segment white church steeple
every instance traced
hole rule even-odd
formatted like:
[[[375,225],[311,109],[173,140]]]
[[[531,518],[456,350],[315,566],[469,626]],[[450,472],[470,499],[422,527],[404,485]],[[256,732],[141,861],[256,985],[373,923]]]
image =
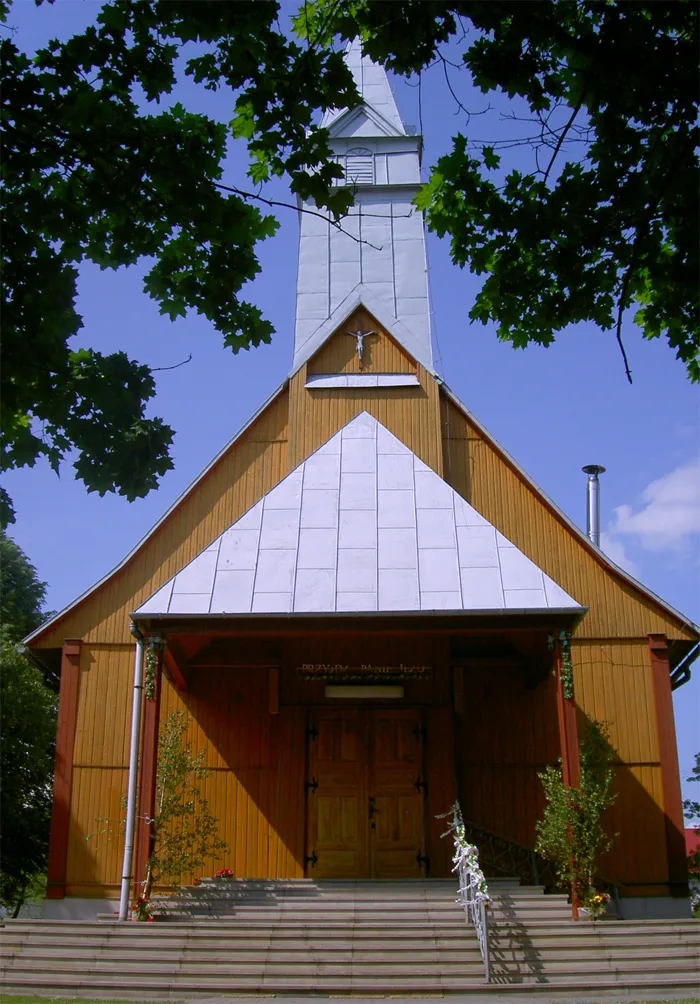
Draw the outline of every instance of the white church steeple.
[[[331,148],[345,171],[344,183],[355,186],[355,203],[340,230],[325,219],[301,212],[294,355],[293,370],[307,360],[358,305],[363,304],[420,363],[432,370],[432,356],[425,248],[422,214],[411,203],[420,185],[420,137],[410,134],[402,122],[384,69],[362,54],[358,41],[349,45],[345,56],[363,101],[356,108],[327,111],[321,124],[329,130]],[[316,209],[311,201],[301,208]]]

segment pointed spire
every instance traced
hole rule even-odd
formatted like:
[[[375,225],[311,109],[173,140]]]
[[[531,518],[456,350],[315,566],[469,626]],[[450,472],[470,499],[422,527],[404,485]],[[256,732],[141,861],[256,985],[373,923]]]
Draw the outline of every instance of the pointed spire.
[[[345,60],[352,73],[358,90],[365,105],[370,108],[392,127],[392,133],[399,135],[407,135],[406,130],[402,121],[384,68],[362,53],[362,47],[360,39],[355,39],[346,47]],[[349,109],[333,109],[325,113],[321,123],[323,127],[330,127],[334,122],[340,128],[340,119],[347,113]],[[386,132],[378,126],[376,135],[382,135]],[[333,129],[334,135],[342,135],[342,129]]]
[[[404,128],[384,69],[362,53],[360,41],[353,41],[347,48],[344,57],[355,78],[363,102],[353,108],[328,112],[322,122],[329,131],[331,153],[344,170],[343,184],[354,185],[354,206],[339,229],[324,221],[317,212],[301,215],[293,369],[294,373],[361,304],[416,361],[432,372],[433,364],[425,245],[422,214],[411,202],[420,186],[420,138]]]

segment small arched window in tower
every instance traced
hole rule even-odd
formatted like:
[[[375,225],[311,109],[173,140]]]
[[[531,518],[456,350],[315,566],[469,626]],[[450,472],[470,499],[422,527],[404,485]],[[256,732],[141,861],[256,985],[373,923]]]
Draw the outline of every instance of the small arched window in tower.
[[[373,185],[375,180],[374,175],[374,156],[371,150],[361,148],[355,148],[348,151],[346,156],[345,177],[345,183],[349,185]]]

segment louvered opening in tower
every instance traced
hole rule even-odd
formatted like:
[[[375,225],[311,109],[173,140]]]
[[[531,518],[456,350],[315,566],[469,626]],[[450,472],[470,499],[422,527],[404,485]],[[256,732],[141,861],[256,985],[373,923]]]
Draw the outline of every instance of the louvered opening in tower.
[[[346,159],[345,182],[351,185],[370,185],[374,184],[374,157],[371,151],[362,149],[349,150]]]

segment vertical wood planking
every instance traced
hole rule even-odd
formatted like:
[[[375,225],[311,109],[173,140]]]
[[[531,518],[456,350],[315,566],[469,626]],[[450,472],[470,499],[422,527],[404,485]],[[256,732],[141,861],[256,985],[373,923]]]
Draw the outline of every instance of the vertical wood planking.
[[[688,864],[686,854],[683,812],[681,801],[681,792],[669,665],[669,658],[666,636],[652,634],[649,638],[649,656],[657,724],[661,781],[664,804],[664,817],[669,881],[685,895],[688,879]]]
[[[420,387],[307,390],[304,386],[306,379],[306,367],[302,367],[290,380],[289,463],[290,469],[302,461],[363,410],[372,415],[438,474],[442,472],[442,447],[439,423],[439,389],[433,378],[421,365],[417,366]]]
[[[142,708],[142,722],[140,750],[137,814],[133,875],[134,888],[137,895],[141,885],[145,880],[147,864],[152,852],[153,822],[155,809],[157,770],[158,742],[162,685],[162,667],[160,657],[155,671],[154,692],[151,698],[145,692]]]
[[[39,647],[57,647],[67,634],[92,642],[110,644],[130,641],[128,614],[135,609],[287,474],[288,449],[287,444],[288,394],[284,388],[258,418],[192,488],[126,564],[65,617],[50,628],[39,640]]]
[[[326,341],[308,363],[308,374],[365,373],[411,373],[416,371],[416,363],[376,320],[373,316],[359,307],[338,332]],[[362,368],[357,354],[355,340],[347,332],[359,330],[379,332],[364,339]]]
[[[238,877],[300,877],[303,873],[303,813],[305,752],[304,747],[303,709],[281,708],[278,715],[270,717],[268,671],[212,669],[200,671],[187,694],[180,694],[166,681],[163,693],[163,720],[180,706],[192,719],[186,739],[192,742],[192,749],[207,748],[207,763],[214,771],[206,786],[211,809],[219,820],[220,835],[229,845],[220,860],[212,861],[210,868],[232,867]],[[190,881],[193,876],[182,876],[182,882]]]
[[[457,755],[460,761],[460,800],[465,818],[492,832],[526,846],[534,846],[536,820],[541,816],[543,798],[537,772],[559,755],[558,733],[556,727],[556,698],[554,677],[548,677],[532,690],[526,689],[523,677],[517,670],[473,665],[464,667],[468,712],[456,717]]]
[[[47,896],[51,899],[63,898],[65,892],[72,794],[74,753],[81,657],[81,642],[67,639],[62,648],[57,733],[56,743],[50,842],[49,851]]]
[[[537,492],[505,458],[493,442],[486,438],[453,403],[442,396],[442,436],[446,480],[486,518],[579,602],[591,608],[576,630],[576,638],[639,638],[655,632],[664,632],[670,637],[691,638],[692,634],[669,614],[603,565],[588,546],[580,540]]]
[[[426,736],[424,746],[426,780],[428,785],[426,830],[427,854],[430,860],[430,877],[437,878],[451,876],[453,846],[450,840],[442,837],[446,830],[449,820],[436,818],[440,814],[448,813],[457,798],[457,787],[455,769],[454,716],[451,707],[432,707],[425,710]]]

